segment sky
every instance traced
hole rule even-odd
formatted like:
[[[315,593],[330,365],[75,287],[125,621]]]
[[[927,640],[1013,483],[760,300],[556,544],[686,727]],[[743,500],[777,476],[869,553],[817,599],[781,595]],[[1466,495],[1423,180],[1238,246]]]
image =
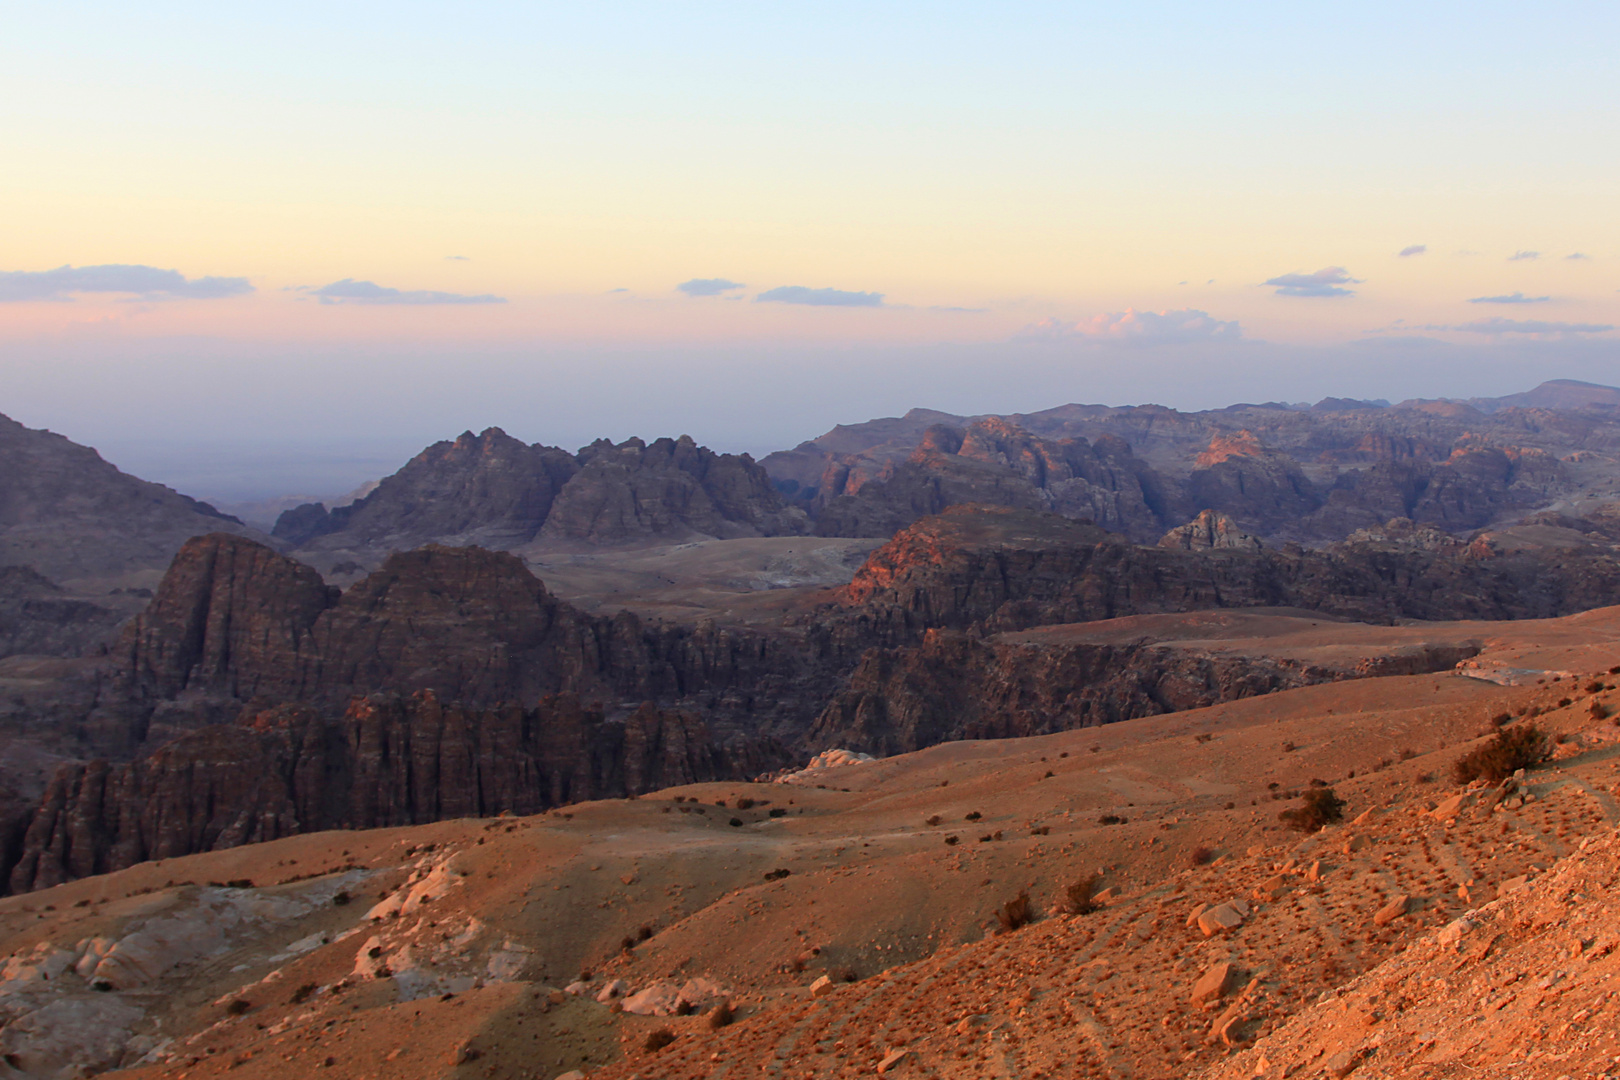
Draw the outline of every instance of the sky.
[[[718,449],[766,453],[847,423],[921,406],[957,412],[1030,411],[1073,401],[1206,408],[1243,400],[1500,395],[1558,376],[1620,383],[1620,82],[1613,59],[1620,5],[1592,3],[705,4],[118,4],[20,1],[0,12],[0,412],[92,445],[126,469],[210,498],[337,492],[392,469],[426,442],[489,426],[570,449],[593,439],[687,433]]]

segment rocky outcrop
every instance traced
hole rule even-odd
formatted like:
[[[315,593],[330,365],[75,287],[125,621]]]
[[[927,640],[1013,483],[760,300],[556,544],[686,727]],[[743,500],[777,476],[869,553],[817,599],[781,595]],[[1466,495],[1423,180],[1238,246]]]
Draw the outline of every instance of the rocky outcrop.
[[[1244,429],[1230,435],[1218,434],[1197,458],[1187,484],[1191,504],[1224,512],[1248,529],[1263,534],[1275,533],[1315,510],[1321,504],[1321,496],[1300,467],[1290,456],[1265,445],[1253,432]]]
[[[687,436],[646,443],[636,438],[617,445],[602,439],[575,454],[539,444],[528,445],[493,427],[477,435],[467,432],[454,441],[433,444],[354,504],[329,511],[322,504],[307,504],[282,513],[273,534],[298,547],[320,550],[405,550],[433,542],[510,549],[539,539],[583,546],[622,544],[648,540],[798,534],[808,528],[801,511],[786,508],[767,475],[746,455],[720,455],[697,445]]]
[[[322,537],[338,534],[344,546],[378,546],[403,550],[431,542],[483,543],[490,546],[517,545],[531,540],[544,522],[560,489],[579,469],[573,457],[560,449],[523,443],[495,427],[477,435],[466,431],[455,440],[432,444],[356,503],[329,512],[320,504],[310,504],[282,513],[272,534],[302,547]]]
[[[691,714],[665,711],[646,704],[616,722],[574,695],[547,696],[534,705],[476,709],[446,704],[431,692],[358,698],[335,717],[304,705],[247,712],[238,723],[212,726],[179,737],[148,756],[123,765],[96,761],[65,768],[56,775],[28,826],[9,881],[13,891],[26,891],[135,864],[325,829],[399,826],[452,818],[534,813],[572,801],[631,795],[675,784],[746,777],[779,761],[758,751],[735,753],[716,746],[704,724]]]
[[[809,738],[812,748],[843,747],[888,756],[951,740],[1024,737],[1197,708],[1296,687],[1353,678],[1447,670],[1478,651],[1477,645],[1431,644],[1351,664],[1327,665],[1284,656],[1226,654],[1185,644],[1166,645],[1153,642],[1032,642],[1011,638],[984,639],[958,632],[929,630],[917,646],[869,650],[847,683],[817,719]]]
[[[539,535],[543,539],[567,544],[604,545],[656,538],[683,539],[692,535],[724,538],[800,534],[809,527],[801,511],[785,507],[766,473],[747,455],[718,455],[683,436],[676,440],[661,438],[648,445],[636,438],[617,445],[602,439],[579,452],[579,473],[562,489]]]
[[[576,693],[618,702],[652,700],[701,709],[725,726],[744,717],[753,730],[810,717],[833,674],[787,636],[735,632],[709,625],[686,627],[644,624],[628,611],[606,618],[590,617],[552,596],[516,556],[505,552],[433,546],[391,556],[381,568],[339,595],[306,566],[243,538],[215,534],[187,543],[147,609],[126,628],[114,649],[103,709],[124,712],[146,742],[231,715],[246,700],[339,704],[358,694],[425,691],[473,707],[532,702],[547,694]]]
[[[1264,547],[1259,539],[1241,531],[1235,522],[1227,515],[1205,510],[1190,522],[1167,533],[1160,539],[1159,546],[1193,551],[1206,551],[1220,549],[1259,551]]]
[[[166,487],[129,476],[101,458],[96,451],[48,431],[31,429],[0,415],[0,565],[25,565],[55,582],[116,577],[137,570],[163,568],[187,538],[211,531],[247,531],[240,522]]]
[[[1466,543],[1438,530],[1399,520],[1321,550],[1141,547],[1103,530],[1052,515],[982,507],[957,507],[917,523],[874,552],[833,607],[822,614],[821,633],[828,639],[886,645],[912,644],[929,628],[948,628],[991,633],[1048,624],[1091,621],[1133,614],[1235,607],[1290,606],[1381,624],[1400,619],[1495,619],[1551,617],[1620,602],[1620,553],[1612,543],[1598,541],[1557,549],[1504,548],[1485,533]]]
[[[819,535],[888,536],[923,516],[968,503],[1046,510],[1142,538],[1160,533],[1170,500],[1157,473],[1131,454],[1130,446],[1118,438],[1046,440],[1036,436],[1004,418],[988,418],[959,429],[945,425],[930,426],[909,459],[869,474],[853,463],[832,465],[822,478],[815,503]]]

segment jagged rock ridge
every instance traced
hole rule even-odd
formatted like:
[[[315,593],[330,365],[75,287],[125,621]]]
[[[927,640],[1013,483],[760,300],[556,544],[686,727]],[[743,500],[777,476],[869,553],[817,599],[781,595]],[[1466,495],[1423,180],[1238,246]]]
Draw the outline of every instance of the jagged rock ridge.
[[[1183,414],[1160,406],[1111,407],[1074,405],[1003,417],[960,417],[924,410],[860,425],[844,425],[820,438],[769,456],[762,463],[786,496],[811,513],[823,535],[887,535],[924,515],[966,502],[1044,509],[1103,525],[1145,542],[1207,510],[1228,514],[1245,532],[1270,540],[1332,541],[1399,516],[1461,532],[1598,488],[1615,495],[1620,475],[1620,415],[1611,404],[1620,389],[1551,382],[1527,394],[1470,403],[1412,401],[1400,405],[1327,399],[1309,408],[1269,403]]]
[[[539,444],[528,445],[494,428],[430,446],[356,503],[330,511],[320,504],[307,504],[281,514],[273,534],[301,548],[405,550],[433,541],[508,549],[539,540],[564,545],[611,545],[658,539],[791,535],[807,531],[802,512],[786,507],[765,473],[746,455],[716,454],[685,436],[646,443],[634,438],[617,445],[602,439],[575,454]]]

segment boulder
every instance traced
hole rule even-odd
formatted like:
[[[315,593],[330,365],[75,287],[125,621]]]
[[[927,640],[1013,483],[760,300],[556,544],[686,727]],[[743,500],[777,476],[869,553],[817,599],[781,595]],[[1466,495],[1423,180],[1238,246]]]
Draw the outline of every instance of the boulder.
[[[1242,925],[1244,917],[1231,902],[1213,906],[1200,914],[1197,919],[1197,926],[1206,937],[1233,930]]]
[[[1194,1006],[1201,1006],[1207,1002],[1219,999],[1225,995],[1236,974],[1236,968],[1231,962],[1223,961],[1211,966],[1202,974],[1192,988],[1191,1001]]]

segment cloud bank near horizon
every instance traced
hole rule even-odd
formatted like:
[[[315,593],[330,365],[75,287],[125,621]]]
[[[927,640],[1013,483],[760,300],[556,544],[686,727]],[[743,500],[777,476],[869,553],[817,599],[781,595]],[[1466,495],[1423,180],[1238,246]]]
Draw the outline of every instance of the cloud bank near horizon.
[[[1517,291],[1510,294],[1470,298],[1468,302],[1472,304],[1531,304],[1551,301],[1551,296],[1529,297]]]
[[[884,294],[876,292],[849,291],[832,288],[813,288],[802,286],[783,286],[768,290],[755,297],[756,302],[772,302],[812,306],[856,307],[884,307]]]
[[[35,272],[23,271],[0,272],[0,302],[69,301],[82,294],[119,294],[149,300],[189,299],[218,299],[244,295],[256,291],[247,278],[208,276],[189,280],[178,271],[137,264],[109,264],[79,267],[65,265],[52,270]]]
[[[1041,343],[1081,342],[1135,344],[1188,344],[1202,342],[1233,342],[1242,339],[1240,322],[1219,320],[1202,311],[1191,308],[1158,312],[1139,312],[1128,308],[1120,312],[1098,314],[1088,319],[1069,322],[1050,317],[1025,327],[1013,336],[1015,341]]]
[[[350,279],[343,279],[309,292],[325,304],[349,303],[373,305],[422,305],[495,304],[506,303],[505,298],[489,294],[471,295],[428,290],[401,290],[396,288],[380,286],[370,281]]]
[[[1614,324],[1564,322],[1535,320],[1515,320],[1499,316],[1460,324],[1444,325],[1426,325],[1413,328],[1424,330],[1462,332],[1492,335],[1585,335],[1605,333],[1616,329]]]

